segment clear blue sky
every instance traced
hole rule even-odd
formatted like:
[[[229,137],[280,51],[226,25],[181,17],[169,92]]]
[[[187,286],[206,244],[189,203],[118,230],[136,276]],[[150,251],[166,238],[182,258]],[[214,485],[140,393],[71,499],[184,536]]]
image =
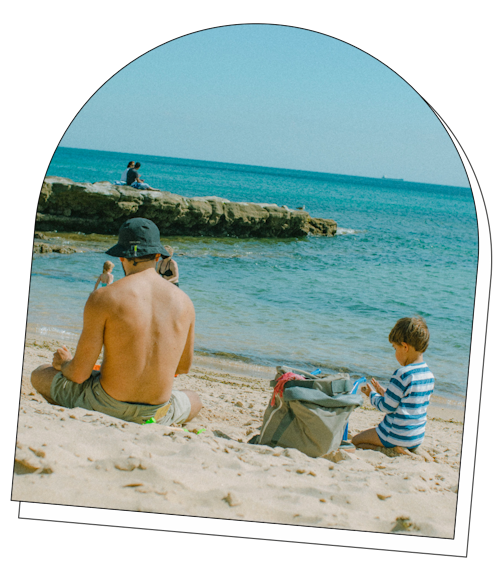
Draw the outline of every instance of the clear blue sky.
[[[93,96],[76,117],[61,142],[62,146],[317,171],[357,176],[402,178],[409,181],[462,186],[468,186],[462,163],[448,135],[426,103],[404,80],[371,56],[343,42],[311,31],[272,25],[243,25],[206,30],[171,41],[140,57],[115,75]]]

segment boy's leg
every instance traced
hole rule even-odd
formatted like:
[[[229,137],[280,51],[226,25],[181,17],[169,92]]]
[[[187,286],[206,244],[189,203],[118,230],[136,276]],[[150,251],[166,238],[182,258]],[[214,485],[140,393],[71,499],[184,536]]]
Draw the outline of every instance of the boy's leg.
[[[376,431],[376,428],[372,428],[364,431],[358,434],[352,438],[352,443],[357,447],[361,449],[376,449],[377,447],[381,447],[385,448],[385,446],[381,441]],[[407,455],[411,455],[410,451],[400,446],[396,446],[391,448],[389,446],[388,450],[394,451],[401,454]]]
[[[359,433],[352,438],[352,443],[356,446],[360,448],[385,447],[384,446],[376,432],[376,428],[372,428]],[[366,447],[366,445],[373,446],[371,447]]]
[[[49,364],[45,364],[40,366],[31,373],[31,382],[33,387],[37,391],[51,404],[57,404],[51,399],[50,394],[53,377],[59,372]]]

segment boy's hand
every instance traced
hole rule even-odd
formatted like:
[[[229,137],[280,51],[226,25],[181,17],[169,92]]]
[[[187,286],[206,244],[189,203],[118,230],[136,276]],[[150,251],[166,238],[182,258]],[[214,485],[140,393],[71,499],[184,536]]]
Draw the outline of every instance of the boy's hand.
[[[372,389],[378,393],[382,396],[384,396],[385,392],[385,390],[373,377],[371,380]]]
[[[361,386],[361,390],[368,398],[370,394],[372,389],[369,385],[370,384],[366,384]]]
[[[61,370],[63,363],[66,362],[71,361],[72,355],[68,349],[64,345],[62,348],[58,348],[56,352],[53,355],[53,360],[52,364],[53,368],[57,370]]]

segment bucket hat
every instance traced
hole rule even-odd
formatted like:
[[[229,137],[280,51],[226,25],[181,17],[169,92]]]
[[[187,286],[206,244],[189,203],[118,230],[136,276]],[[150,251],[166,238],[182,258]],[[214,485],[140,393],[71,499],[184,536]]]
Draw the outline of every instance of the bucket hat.
[[[168,254],[165,248],[160,241],[160,233],[156,224],[149,219],[141,218],[134,218],[128,220],[122,224],[119,230],[118,243],[106,251],[106,254],[117,257],[123,257],[128,259],[146,256],[152,254],[160,254],[162,258],[167,258]]]

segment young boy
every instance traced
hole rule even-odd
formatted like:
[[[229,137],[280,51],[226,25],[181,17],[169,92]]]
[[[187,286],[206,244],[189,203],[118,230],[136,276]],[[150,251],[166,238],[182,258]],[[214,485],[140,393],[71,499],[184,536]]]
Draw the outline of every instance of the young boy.
[[[98,278],[93,291],[97,289],[101,283],[102,286],[106,286],[112,284],[114,279],[112,271],[115,265],[110,261],[106,261],[103,266],[103,272]]]
[[[422,443],[425,433],[427,407],[434,388],[434,377],[422,357],[427,348],[429,340],[429,331],[422,317],[401,318],[395,325],[389,335],[389,341],[395,349],[395,356],[401,367],[395,371],[386,391],[373,377],[370,385],[360,388],[370,399],[371,404],[387,415],[377,427],[363,431],[352,438],[352,443],[360,448],[371,449],[378,447],[394,448],[402,454],[417,448]]]

